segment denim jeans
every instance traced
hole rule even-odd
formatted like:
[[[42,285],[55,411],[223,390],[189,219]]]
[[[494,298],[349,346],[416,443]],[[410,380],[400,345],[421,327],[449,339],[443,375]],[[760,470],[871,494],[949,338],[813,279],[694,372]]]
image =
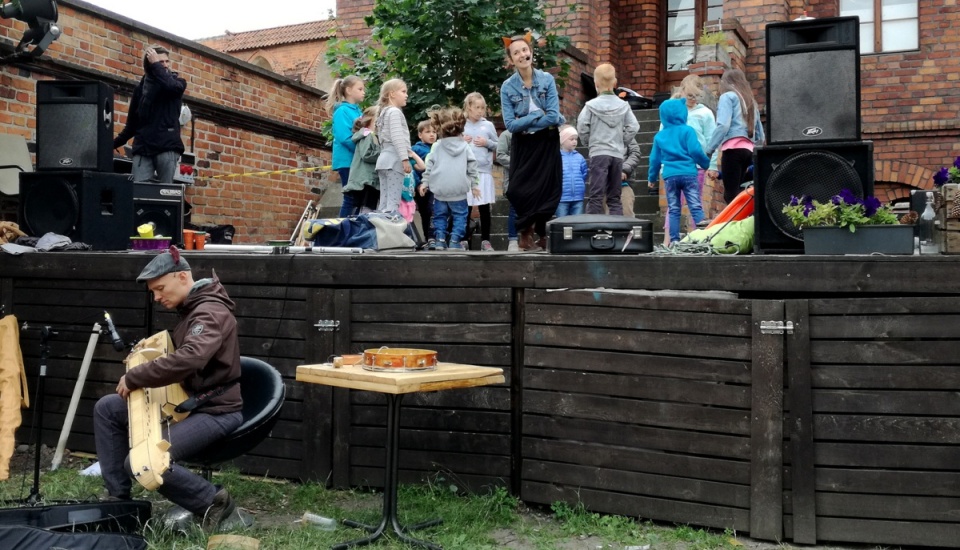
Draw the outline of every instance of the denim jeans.
[[[558,205],[555,215],[557,218],[571,215],[583,214],[584,210],[584,204],[582,200],[578,200],[576,201],[561,201]]]
[[[359,209],[357,208],[361,205],[355,203],[355,196],[344,192],[341,208],[338,217],[342,218],[357,214]],[[340,178],[342,188],[347,185],[349,178],[350,168],[341,168],[336,170]]]
[[[134,182],[147,182],[156,181],[162,183],[172,183],[177,168],[180,155],[175,151],[166,151],[153,156],[134,155],[131,173]]]
[[[449,240],[452,243],[458,243],[465,238],[469,207],[466,199],[455,201],[444,201],[435,198],[434,202],[433,219],[433,226],[435,233],[435,238],[438,243],[447,243],[447,237],[446,233],[449,221],[452,217],[452,229]]]
[[[696,174],[687,176],[675,176],[664,179],[665,193],[667,199],[670,238],[671,242],[679,241],[680,233],[681,193],[686,200],[690,214],[696,224],[702,221],[704,217],[699,191],[699,187]]]

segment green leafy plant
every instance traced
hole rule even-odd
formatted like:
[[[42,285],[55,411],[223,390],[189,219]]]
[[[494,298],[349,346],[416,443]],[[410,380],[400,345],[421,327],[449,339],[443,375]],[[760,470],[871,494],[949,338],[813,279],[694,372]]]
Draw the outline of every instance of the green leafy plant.
[[[827,202],[822,203],[808,196],[798,197],[792,195],[790,203],[783,208],[783,213],[798,227],[836,226],[849,228],[850,232],[855,232],[857,226],[866,225],[875,225],[898,224],[899,221],[888,205],[882,205],[879,200],[874,197],[869,197],[862,199],[853,194],[850,190],[844,189],[839,194],[834,196]]]
[[[482,93],[491,112],[499,111],[499,86],[509,75],[501,37],[522,34],[528,30],[536,37],[535,64],[542,69],[558,69],[555,76],[561,86],[569,71],[570,64],[558,54],[570,44],[570,39],[557,33],[570,24],[566,18],[561,18],[549,29],[542,4],[536,0],[378,0],[365,22],[373,30],[369,40],[332,40],[324,58],[336,77],[355,74],[365,79],[368,92],[365,104],[376,102],[380,84],[390,78],[401,77],[408,85],[409,97],[405,111],[408,121],[424,120],[426,111],[433,105],[461,104],[466,94],[475,91]],[[578,9],[575,3],[570,8],[570,14]]]
[[[726,35],[722,30],[718,30],[712,31],[708,30],[708,26],[705,25],[702,30],[701,34],[696,41],[700,45],[725,45],[727,40]]]

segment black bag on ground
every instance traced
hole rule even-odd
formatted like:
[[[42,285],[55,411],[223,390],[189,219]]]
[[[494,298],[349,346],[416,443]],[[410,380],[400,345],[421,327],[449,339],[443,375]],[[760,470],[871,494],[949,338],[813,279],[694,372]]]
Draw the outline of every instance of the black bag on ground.
[[[651,252],[653,248],[653,230],[651,221],[624,216],[593,214],[584,214],[557,218],[548,222],[549,252],[559,254],[635,254]]]
[[[0,548],[23,550],[48,550],[52,549],[75,550],[146,550],[148,546],[146,541],[142,536],[129,534],[109,533],[69,533],[57,532],[26,526],[0,526]]]

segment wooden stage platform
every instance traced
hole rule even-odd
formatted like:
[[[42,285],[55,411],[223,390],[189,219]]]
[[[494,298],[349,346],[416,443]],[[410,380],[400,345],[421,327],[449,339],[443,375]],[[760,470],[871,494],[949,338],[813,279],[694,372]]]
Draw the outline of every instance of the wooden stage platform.
[[[802,256],[664,257],[552,256],[548,254],[444,253],[332,255],[251,255],[186,252],[198,278],[214,269],[237,303],[242,353],[275,364],[287,380],[287,402],[270,440],[237,463],[246,472],[291,478],[329,480],[336,486],[381,486],[386,411],[382,395],[295,383],[295,366],[383,345],[436,349],[442,361],[502,367],[508,380],[504,385],[410,396],[403,411],[401,478],[412,482],[437,473],[457,487],[506,486],[527,503],[581,502],[593,511],[737,530],[757,538],[808,543],[829,541],[960,547],[960,257],[806,257]],[[16,257],[0,255],[0,304],[31,326],[48,324],[63,330],[51,353],[45,443],[55,445],[92,324],[106,308],[127,340],[173,326],[176,317],[154,306],[135,278],[149,258],[145,253],[50,253]],[[110,391],[122,372],[121,355],[102,340],[95,357],[68,449],[93,451],[91,412],[94,399]],[[29,330],[20,338],[31,378],[37,370],[38,336]]]

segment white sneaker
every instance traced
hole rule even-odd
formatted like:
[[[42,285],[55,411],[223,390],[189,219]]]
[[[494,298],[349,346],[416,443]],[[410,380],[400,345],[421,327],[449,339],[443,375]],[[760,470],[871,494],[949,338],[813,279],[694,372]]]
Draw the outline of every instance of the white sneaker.
[[[481,244],[481,251],[486,252],[491,252],[495,250],[490,242],[491,241],[484,240]]]
[[[520,251],[518,243],[518,240],[514,239],[510,239],[508,243],[507,251],[510,252],[518,252]]]

